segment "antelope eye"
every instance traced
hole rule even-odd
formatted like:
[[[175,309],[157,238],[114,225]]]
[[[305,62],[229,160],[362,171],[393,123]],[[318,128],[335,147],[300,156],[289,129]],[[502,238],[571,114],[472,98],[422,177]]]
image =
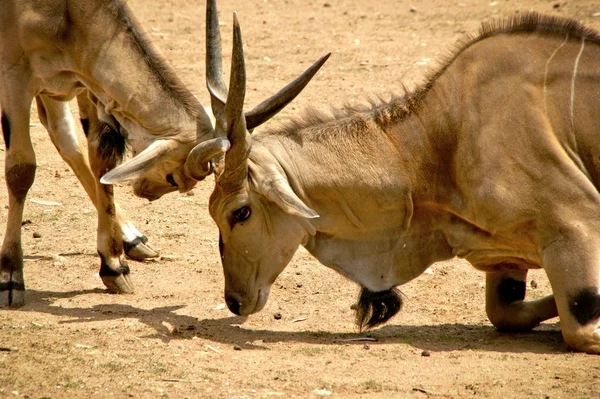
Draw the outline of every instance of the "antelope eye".
[[[233,214],[234,217],[236,222],[241,222],[245,221],[250,217],[251,213],[250,207],[244,206],[234,211]]]
[[[175,187],[177,187],[177,184],[174,179],[171,173],[166,176],[166,181],[170,184]]]

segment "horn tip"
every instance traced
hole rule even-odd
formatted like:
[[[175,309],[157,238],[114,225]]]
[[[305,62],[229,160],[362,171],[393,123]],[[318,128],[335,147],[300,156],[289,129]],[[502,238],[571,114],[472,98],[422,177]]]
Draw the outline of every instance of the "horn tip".
[[[116,181],[115,181],[111,178],[110,173],[108,173],[101,177],[100,182],[102,184],[107,185],[111,185],[116,183]]]
[[[226,153],[231,147],[230,141],[228,139],[224,138],[220,138],[220,149],[222,153]]]

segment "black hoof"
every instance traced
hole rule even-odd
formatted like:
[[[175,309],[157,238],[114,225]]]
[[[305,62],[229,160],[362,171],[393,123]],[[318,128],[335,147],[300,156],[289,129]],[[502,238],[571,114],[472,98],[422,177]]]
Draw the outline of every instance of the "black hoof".
[[[24,305],[25,301],[25,287],[24,283],[10,281],[0,283],[0,307],[19,307]]]

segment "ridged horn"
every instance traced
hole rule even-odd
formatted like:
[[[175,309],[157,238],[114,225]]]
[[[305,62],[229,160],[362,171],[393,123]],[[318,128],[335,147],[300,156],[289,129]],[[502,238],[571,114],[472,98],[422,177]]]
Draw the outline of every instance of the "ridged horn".
[[[311,66],[301,75],[272,96],[262,102],[249,111],[245,113],[246,124],[248,130],[252,130],[265,122],[274,116],[292,101],[296,97],[297,97],[331,55],[331,52],[322,57]]]
[[[225,101],[228,92],[227,85],[224,81],[222,67],[222,53],[221,38],[216,4],[216,0],[208,0],[206,12],[206,83],[210,94],[212,111],[215,117],[217,126],[221,128],[217,134],[223,134],[225,133],[221,130],[225,128],[225,117],[224,113],[225,105]]]
[[[225,164],[223,173],[219,178],[219,183],[223,185],[238,185],[247,178],[247,159],[251,143],[251,139],[247,131],[243,110],[246,88],[246,79],[245,64],[241,31],[236,12],[234,13],[232,62],[230,76],[230,86],[225,107],[225,114],[227,125],[227,133],[231,146],[225,157]]]
[[[213,139],[205,141],[195,146],[193,150],[187,156],[184,166],[184,173],[191,178],[198,180],[202,180],[212,173],[212,169],[210,163],[212,159],[224,154],[229,150],[230,146],[229,139],[222,137],[218,137]]]

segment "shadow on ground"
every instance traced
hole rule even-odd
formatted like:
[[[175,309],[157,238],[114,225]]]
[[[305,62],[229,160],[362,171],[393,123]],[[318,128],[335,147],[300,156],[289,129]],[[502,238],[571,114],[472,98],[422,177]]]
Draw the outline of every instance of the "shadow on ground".
[[[558,325],[552,323],[546,324],[532,332],[518,333],[501,333],[490,325],[445,324],[433,325],[411,325],[389,324],[373,331],[350,333],[335,333],[323,331],[299,331],[251,330],[240,326],[246,318],[240,317],[230,317],[214,319],[199,319],[190,316],[177,314],[177,310],[184,309],[187,305],[166,306],[149,309],[142,309],[126,304],[99,304],[88,308],[84,307],[67,308],[53,305],[54,300],[73,298],[81,295],[102,293],[107,291],[100,289],[65,292],[28,290],[28,302],[20,311],[45,313],[70,319],[58,323],[82,323],[130,318],[136,319],[157,332],[144,338],[158,338],[166,341],[196,337],[228,345],[237,344],[247,349],[265,349],[265,346],[253,344],[261,341],[265,343],[282,342],[300,342],[309,344],[334,345],[364,345],[365,341],[359,340],[367,337],[369,345],[394,344],[405,344],[417,348],[438,351],[482,350],[499,352],[562,353],[568,350],[562,339]]]

